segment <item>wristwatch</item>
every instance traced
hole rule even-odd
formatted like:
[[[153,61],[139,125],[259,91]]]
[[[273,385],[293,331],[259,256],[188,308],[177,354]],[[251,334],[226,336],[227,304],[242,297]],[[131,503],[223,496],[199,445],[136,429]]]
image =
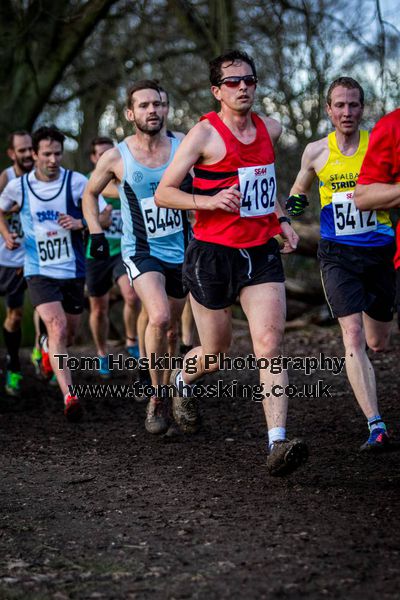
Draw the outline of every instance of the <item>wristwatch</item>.
[[[278,222],[281,224],[281,223],[286,222],[290,225],[291,223],[291,219],[288,217],[286,216],[282,216],[278,218]]]

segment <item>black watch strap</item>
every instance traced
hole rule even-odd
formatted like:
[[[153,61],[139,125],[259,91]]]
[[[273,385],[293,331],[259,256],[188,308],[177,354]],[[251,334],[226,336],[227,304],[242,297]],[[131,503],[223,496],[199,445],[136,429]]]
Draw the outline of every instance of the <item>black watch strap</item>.
[[[291,224],[291,219],[289,217],[285,216],[282,216],[278,218],[278,221],[281,225],[281,223],[286,222],[289,224]]]

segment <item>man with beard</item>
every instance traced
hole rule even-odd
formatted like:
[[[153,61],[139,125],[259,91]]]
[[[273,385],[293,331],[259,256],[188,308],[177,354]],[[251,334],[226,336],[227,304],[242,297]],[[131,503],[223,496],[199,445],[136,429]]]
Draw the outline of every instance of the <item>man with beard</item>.
[[[91,235],[91,251],[94,258],[102,258],[108,255],[108,245],[98,220],[98,195],[112,179],[119,182],[122,220],[122,255],[131,283],[142,302],[148,315],[148,322],[145,333],[145,343],[146,357],[163,356],[167,346],[167,330],[180,316],[183,309],[186,294],[183,288],[181,271],[184,255],[184,219],[181,211],[160,209],[154,204],[154,194],[165,169],[170,163],[179,144],[179,140],[167,136],[164,130],[163,110],[159,89],[153,80],[141,80],[128,87],[126,117],[135,127],[136,133],[126,138],[114,149],[109,150],[100,158],[90,179],[83,200],[84,213]],[[148,432],[154,434],[164,434],[168,428],[165,401],[161,396],[152,395],[149,400],[145,425]],[[158,386],[167,375],[162,369],[151,369],[150,373],[153,386]]]
[[[14,164],[1,172],[0,177],[0,193],[1,193],[9,181],[30,171],[33,167],[34,163],[32,153],[32,142],[30,134],[26,131],[17,131],[10,134],[8,140],[8,145],[7,154]]]
[[[0,294],[6,297],[6,316],[3,326],[3,335],[7,352],[6,378],[5,389],[7,394],[13,396],[19,396],[22,377],[19,356],[19,350],[21,342],[21,322],[23,313],[24,293],[26,286],[23,276],[24,251],[24,242],[19,213],[12,210],[6,216],[9,229],[19,248],[15,251],[10,251],[6,246],[4,238],[0,235]],[[6,186],[8,182],[29,172],[33,167],[32,142],[30,134],[25,131],[16,131],[9,135],[7,153],[13,164],[0,174],[0,194]]]

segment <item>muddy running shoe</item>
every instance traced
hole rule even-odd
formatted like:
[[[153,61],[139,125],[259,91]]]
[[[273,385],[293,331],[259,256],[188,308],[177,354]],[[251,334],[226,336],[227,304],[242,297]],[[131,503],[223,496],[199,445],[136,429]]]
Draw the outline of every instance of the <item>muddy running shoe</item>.
[[[178,426],[175,421],[172,421],[163,437],[165,440],[170,441],[178,441],[180,437],[181,439],[183,435],[183,434],[179,427]]]
[[[41,370],[40,365],[41,367],[41,361],[42,357],[41,350],[35,347],[34,347],[31,354],[31,361],[35,369],[36,375],[40,375],[41,374]]]
[[[83,415],[83,410],[80,401],[77,396],[67,395],[64,401],[64,415],[67,419],[67,420],[71,422],[75,422],[80,421]]]
[[[389,449],[390,443],[390,439],[385,428],[375,427],[370,433],[368,440],[360,447],[360,451],[365,452],[363,451],[376,452],[381,452]]]
[[[308,449],[306,444],[300,439],[295,439],[290,441],[285,439],[285,440],[275,442],[267,458],[267,467],[270,475],[275,476],[285,475],[291,473],[307,461],[308,455]]]
[[[149,400],[146,412],[146,416],[145,425],[146,431],[154,435],[160,435],[166,433],[169,425],[168,420],[166,406],[166,399],[152,396]]]
[[[13,372],[7,369],[6,374],[6,379],[5,390],[7,395],[14,397],[19,397],[21,393],[20,384],[22,380],[22,374],[18,372]]]
[[[144,388],[152,386],[152,384],[149,369],[138,369],[137,374],[138,372],[138,381],[142,387],[143,392],[140,395],[139,393],[135,395],[135,400],[138,402],[143,402],[148,400],[151,394],[147,395],[144,391]]]
[[[173,417],[183,433],[194,434],[200,429],[200,414],[197,400],[195,397],[183,395],[184,391],[180,387],[182,386],[177,386],[176,379],[180,371],[178,368],[172,371],[170,378],[170,385],[174,385],[176,388],[176,392],[173,397],[172,402]],[[187,389],[187,393],[190,394],[190,389]]]
[[[48,350],[48,341],[47,336],[43,335],[40,340],[41,354],[40,369],[42,377],[47,380],[50,380],[53,374],[53,369],[51,365],[50,358]]]
[[[111,375],[111,373],[108,366],[108,356],[98,356],[99,360],[99,366],[100,366],[99,370],[99,374],[102,379],[110,379]]]

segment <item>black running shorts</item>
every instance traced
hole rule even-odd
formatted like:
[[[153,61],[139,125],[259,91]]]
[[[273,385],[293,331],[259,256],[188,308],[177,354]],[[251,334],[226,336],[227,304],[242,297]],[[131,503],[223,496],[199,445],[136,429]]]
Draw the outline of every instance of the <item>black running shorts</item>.
[[[61,302],[65,312],[69,314],[82,314],[84,306],[84,288],[85,278],[65,279],[57,279],[39,275],[26,277],[29,292],[32,304],[35,308],[40,305],[57,301]]]
[[[106,294],[118,280],[121,276],[126,275],[126,270],[122,260],[121,254],[110,257],[106,259],[86,259],[86,283],[90,297],[100,297]]]
[[[14,267],[0,266],[0,296],[6,296],[6,305],[12,309],[22,307],[24,302],[24,292],[26,288],[26,283],[23,274],[23,267]]]
[[[325,295],[333,316],[337,318],[363,312],[377,321],[388,322],[392,319],[395,296],[395,273],[393,263],[395,243],[383,246],[364,247],[341,244],[322,239],[319,245],[318,256],[321,267],[321,274]]]
[[[167,296],[178,299],[182,299],[187,295],[187,291],[184,287],[182,281],[182,264],[169,263],[149,255],[135,255],[124,261],[125,268],[132,286],[135,279],[144,273],[149,272],[159,272],[163,274],[165,278],[165,287]]]
[[[213,243],[199,241],[194,239],[189,244],[186,254],[183,270],[184,285],[186,285],[196,301],[207,308],[216,310],[226,308],[234,303],[242,288],[263,283],[281,282],[285,281],[278,241],[272,237],[268,242],[260,246],[242,249],[233,248]]]

